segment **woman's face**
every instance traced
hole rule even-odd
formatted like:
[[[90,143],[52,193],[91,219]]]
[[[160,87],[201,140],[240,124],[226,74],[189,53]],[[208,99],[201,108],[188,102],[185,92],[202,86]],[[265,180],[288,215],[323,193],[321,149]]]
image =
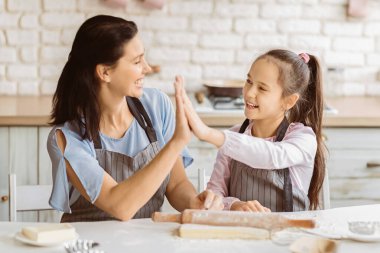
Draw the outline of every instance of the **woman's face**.
[[[144,56],[144,47],[140,38],[137,34],[134,38],[124,45],[124,53],[122,57],[118,60],[115,67],[110,70],[110,75],[109,90],[116,95],[137,97],[141,97],[143,90],[143,85],[145,74],[149,72],[151,69],[147,63]]]
[[[279,77],[279,71],[277,66],[271,62],[265,59],[260,59],[251,66],[243,91],[243,95],[245,102],[245,115],[248,119],[263,120],[277,118],[284,115],[284,107],[282,95],[283,90],[278,81]]]

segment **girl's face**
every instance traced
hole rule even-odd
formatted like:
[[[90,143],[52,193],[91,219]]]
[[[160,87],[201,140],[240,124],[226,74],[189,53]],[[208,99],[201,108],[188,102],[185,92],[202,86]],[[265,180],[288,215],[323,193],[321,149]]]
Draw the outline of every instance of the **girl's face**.
[[[245,116],[249,119],[259,120],[276,119],[283,117],[285,112],[284,101],[282,97],[283,90],[278,81],[279,77],[279,71],[277,66],[273,63],[265,59],[261,59],[252,65],[247,77],[245,85],[243,89],[243,95],[245,102]]]
[[[141,97],[143,90],[143,83],[146,72],[147,74],[151,69],[147,63],[144,56],[144,48],[141,40],[137,34],[134,38],[124,45],[124,53],[122,57],[118,60],[115,66],[109,70],[109,75],[110,79],[109,84],[109,89],[116,95],[137,97]]]

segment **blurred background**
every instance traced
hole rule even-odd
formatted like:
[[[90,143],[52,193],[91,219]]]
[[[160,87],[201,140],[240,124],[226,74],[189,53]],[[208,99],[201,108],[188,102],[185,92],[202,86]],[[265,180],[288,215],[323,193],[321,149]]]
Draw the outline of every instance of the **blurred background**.
[[[326,96],[380,95],[380,1],[376,0],[146,0],[0,0],[0,95],[51,95],[55,90],[57,81],[70,50],[75,33],[84,20],[97,14],[108,14],[122,17],[137,23],[146,48],[147,58],[150,64],[158,66],[157,73],[147,77],[146,86],[157,87],[168,93],[173,93],[172,82],[175,74],[185,75],[188,90],[196,91],[202,88],[202,79],[244,79],[252,61],[260,54],[272,48],[285,48],[300,52],[307,52],[319,56],[324,68],[325,86]]]

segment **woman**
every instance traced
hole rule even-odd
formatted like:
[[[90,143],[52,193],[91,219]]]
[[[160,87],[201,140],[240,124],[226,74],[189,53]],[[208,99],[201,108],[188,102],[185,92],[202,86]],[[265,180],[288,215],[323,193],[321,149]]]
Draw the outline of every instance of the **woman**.
[[[169,98],[156,89],[143,89],[144,76],[151,70],[144,57],[144,47],[138,35],[136,26],[133,22],[111,16],[99,15],[91,18],[84,22],[77,32],[68,60],[61,74],[53,100],[52,122],[53,128],[48,138],[47,145],[53,168],[53,189],[50,201],[51,207],[64,212],[61,222],[110,220],[111,219],[128,220],[132,218],[148,218],[154,211],[159,211],[166,196],[173,207],[180,211],[186,208],[209,209],[222,209],[222,201],[209,190],[198,195],[186,176],[183,165],[188,165],[193,161],[185,148],[191,135],[181,104],[177,108],[176,123],[174,123],[174,115]]]

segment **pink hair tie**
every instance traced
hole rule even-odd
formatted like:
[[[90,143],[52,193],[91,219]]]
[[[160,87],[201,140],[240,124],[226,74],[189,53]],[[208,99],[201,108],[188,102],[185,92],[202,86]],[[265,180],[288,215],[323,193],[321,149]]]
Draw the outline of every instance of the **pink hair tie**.
[[[300,53],[299,55],[303,61],[307,64],[309,62],[310,58],[310,56],[306,53]]]

